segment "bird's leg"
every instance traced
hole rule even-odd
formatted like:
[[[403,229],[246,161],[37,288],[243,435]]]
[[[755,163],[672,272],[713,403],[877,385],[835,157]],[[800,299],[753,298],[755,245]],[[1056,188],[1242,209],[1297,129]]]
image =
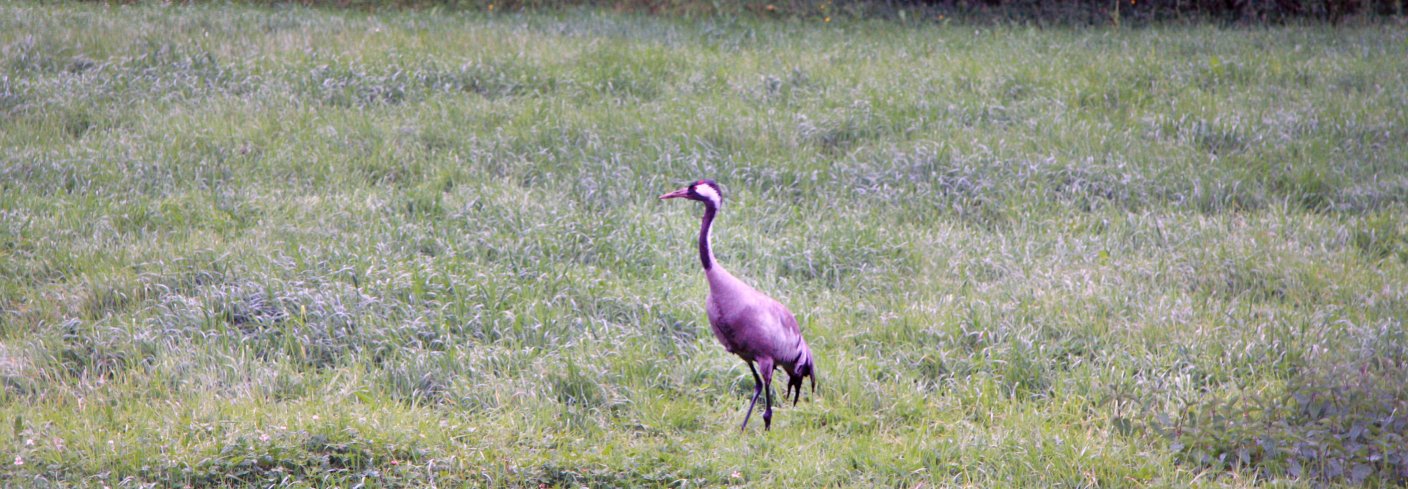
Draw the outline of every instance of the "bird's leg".
[[[755,391],[745,416],[745,418],[740,428],[740,432],[744,431],[754,409],[758,398],[763,388],[763,382],[758,373],[751,362],[744,361],[749,367],[755,380]]]
[[[762,382],[765,395],[766,408],[763,414],[763,418],[765,423],[765,431],[770,430],[770,425],[772,416],[771,397],[771,382],[774,369],[773,364],[770,360],[764,358],[759,361],[759,366],[762,370],[763,379]]]

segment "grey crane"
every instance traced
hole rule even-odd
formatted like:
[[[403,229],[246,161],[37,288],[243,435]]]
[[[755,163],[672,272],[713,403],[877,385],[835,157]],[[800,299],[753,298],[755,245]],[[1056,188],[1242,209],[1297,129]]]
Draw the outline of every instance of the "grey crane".
[[[727,351],[741,357],[749,367],[755,380],[755,391],[740,429],[745,430],[760,393],[765,393],[766,408],[763,414],[766,430],[770,429],[772,415],[771,382],[774,369],[779,367],[790,376],[783,400],[791,394],[795,406],[802,390],[802,381],[810,376],[811,389],[815,395],[815,371],[812,353],[802,335],[798,323],[792,313],[782,304],[741,281],[716,263],[710,244],[711,225],[722,203],[723,193],[716,181],[705,179],[660,196],[660,199],[684,198],[701,202],[705,208],[698,240],[699,255],[710,289],[706,302],[706,312],[714,335]]]

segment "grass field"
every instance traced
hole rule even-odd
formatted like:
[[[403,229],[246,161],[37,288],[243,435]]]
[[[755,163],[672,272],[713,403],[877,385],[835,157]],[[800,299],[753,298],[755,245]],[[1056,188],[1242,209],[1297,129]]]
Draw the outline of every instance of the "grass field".
[[[530,14],[347,11],[214,5],[189,7],[5,3],[0,6],[0,484],[7,486],[397,485],[1091,487],[1348,483],[1403,484],[1408,474],[1408,108],[1408,33],[1401,26],[1062,30],[845,20],[669,19],[584,11]],[[819,393],[777,411],[772,432],[736,430],[753,383],[747,368],[714,342],[703,314],[706,286],[693,248],[700,208],[654,197],[695,178],[717,178],[728,194],[713,236],[720,263],[792,308],[818,358]]]

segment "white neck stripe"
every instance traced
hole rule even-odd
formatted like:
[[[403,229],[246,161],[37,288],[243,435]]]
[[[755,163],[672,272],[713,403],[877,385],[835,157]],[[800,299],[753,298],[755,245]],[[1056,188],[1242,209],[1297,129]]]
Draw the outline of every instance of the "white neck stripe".
[[[695,186],[695,191],[709,201],[716,208],[720,207],[721,201],[719,194],[715,191],[713,187],[706,184],[700,184]]]

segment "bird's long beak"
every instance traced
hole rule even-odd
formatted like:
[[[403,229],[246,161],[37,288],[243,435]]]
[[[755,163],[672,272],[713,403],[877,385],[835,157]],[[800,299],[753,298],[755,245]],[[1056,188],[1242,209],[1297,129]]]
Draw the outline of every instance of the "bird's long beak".
[[[686,187],[658,196],[661,200],[685,197],[688,195],[689,189],[688,187]]]

